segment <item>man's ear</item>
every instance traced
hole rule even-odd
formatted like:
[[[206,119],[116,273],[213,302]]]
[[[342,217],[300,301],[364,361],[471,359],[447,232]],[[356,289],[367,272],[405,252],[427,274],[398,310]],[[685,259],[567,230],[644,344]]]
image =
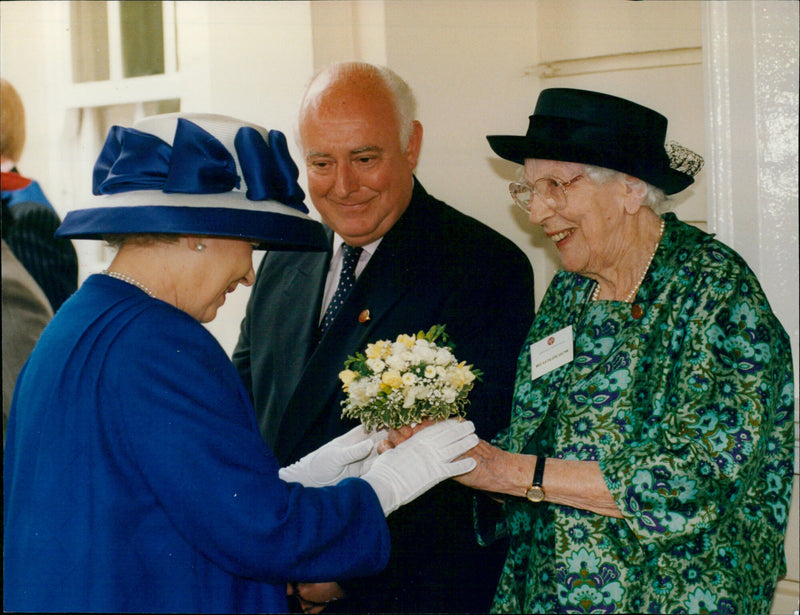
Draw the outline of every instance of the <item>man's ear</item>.
[[[412,171],[416,168],[418,161],[421,148],[423,129],[421,123],[415,119],[412,123],[412,129],[408,144],[405,152],[406,154],[410,169]]]

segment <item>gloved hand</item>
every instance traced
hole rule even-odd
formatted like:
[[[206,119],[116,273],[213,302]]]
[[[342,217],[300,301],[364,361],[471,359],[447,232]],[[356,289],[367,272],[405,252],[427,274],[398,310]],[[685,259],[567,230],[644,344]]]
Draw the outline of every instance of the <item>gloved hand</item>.
[[[338,437],[302,458],[293,464],[279,470],[279,477],[286,482],[298,482],[307,487],[321,487],[335,484],[348,477],[358,477],[368,470],[377,456],[376,443],[388,437],[385,430],[367,434],[361,424],[343,435]]]
[[[473,422],[449,419],[423,429],[407,440],[383,453],[374,461],[371,468],[361,477],[371,485],[377,494],[385,515],[388,515],[402,505],[406,504],[445,479],[469,472],[477,465],[472,457],[457,461],[452,461],[478,444],[479,439],[474,433]]]

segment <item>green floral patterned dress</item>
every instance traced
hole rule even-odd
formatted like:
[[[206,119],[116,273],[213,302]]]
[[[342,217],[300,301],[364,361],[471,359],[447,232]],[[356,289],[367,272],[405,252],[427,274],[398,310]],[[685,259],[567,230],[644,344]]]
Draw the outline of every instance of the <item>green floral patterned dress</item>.
[[[512,542],[493,606],[495,612],[518,613],[592,612],[597,613],[767,613],[777,578],[786,572],[783,545],[793,474],[793,388],[790,340],[772,312],[756,278],[737,254],[710,236],[667,215],[664,236],[634,303],[589,300],[595,282],[575,274],[560,272],[549,287],[519,359],[511,426],[497,437],[496,444],[508,450],[560,458],[598,461],[608,486],[624,518],[616,519],[569,507],[510,498],[505,505],[505,528]],[[531,381],[529,345],[569,325],[573,326],[575,361]]]

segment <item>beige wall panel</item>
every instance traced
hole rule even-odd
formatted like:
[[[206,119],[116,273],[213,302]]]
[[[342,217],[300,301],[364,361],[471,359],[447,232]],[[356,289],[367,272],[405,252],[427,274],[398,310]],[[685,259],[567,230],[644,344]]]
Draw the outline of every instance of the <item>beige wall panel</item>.
[[[600,56],[611,54],[644,52],[656,49],[671,49],[698,46],[701,38],[701,2],[673,0],[651,0],[647,2],[633,2],[623,0],[538,0],[539,12],[540,50],[543,61]]]
[[[57,186],[50,179],[50,160],[47,152],[53,141],[59,135],[51,133],[50,126],[47,87],[48,67],[47,46],[44,37],[44,25],[52,15],[60,12],[62,3],[45,1],[37,2],[26,1],[14,2],[0,2],[0,74],[11,82],[18,91],[26,109],[26,144],[19,165],[20,172],[37,179],[56,207]]]

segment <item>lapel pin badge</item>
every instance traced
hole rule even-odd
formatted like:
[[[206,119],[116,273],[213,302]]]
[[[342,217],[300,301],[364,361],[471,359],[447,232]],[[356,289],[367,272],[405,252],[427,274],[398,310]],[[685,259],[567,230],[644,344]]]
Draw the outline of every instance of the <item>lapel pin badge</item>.
[[[368,309],[364,309],[366,310],[361,311],[358,317],[358,322],[363,323],[367,322],[371,319],[370,312]]]

